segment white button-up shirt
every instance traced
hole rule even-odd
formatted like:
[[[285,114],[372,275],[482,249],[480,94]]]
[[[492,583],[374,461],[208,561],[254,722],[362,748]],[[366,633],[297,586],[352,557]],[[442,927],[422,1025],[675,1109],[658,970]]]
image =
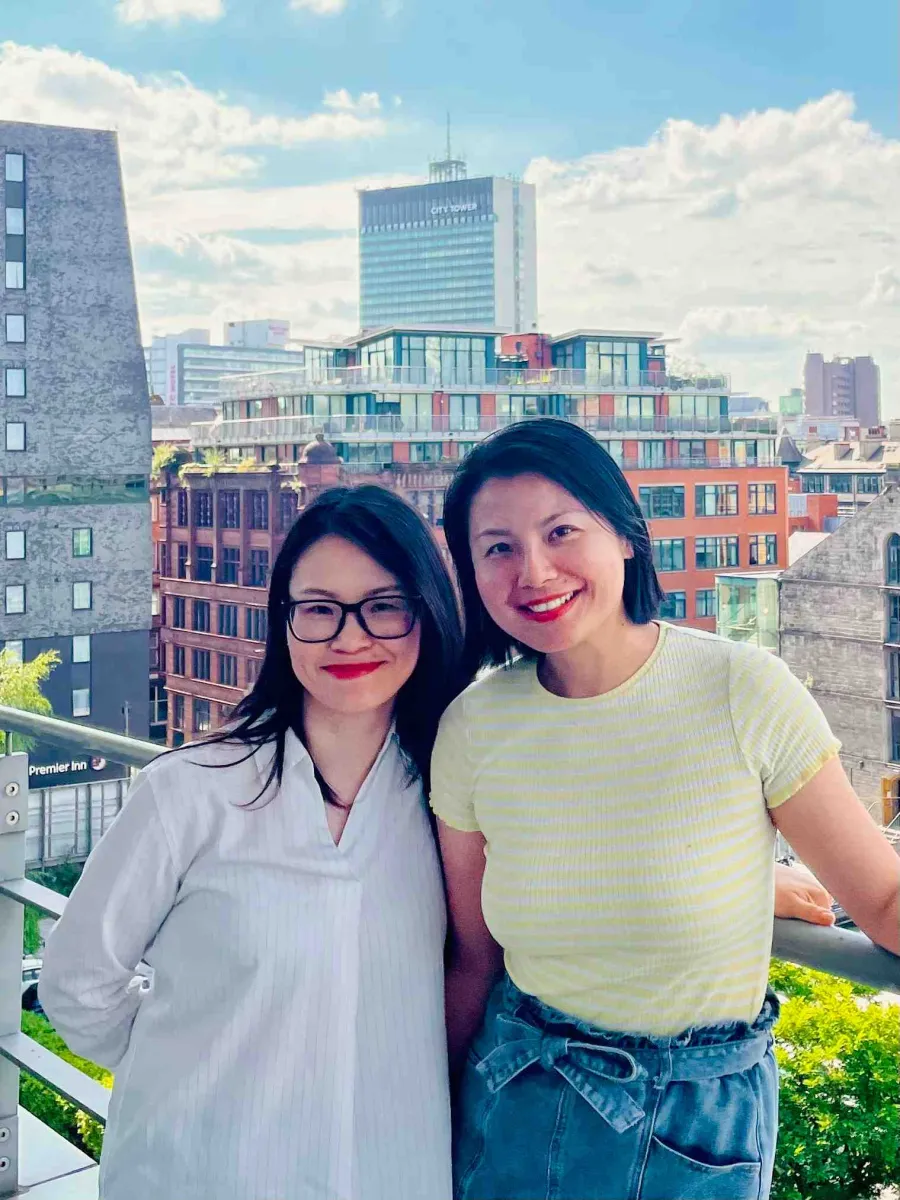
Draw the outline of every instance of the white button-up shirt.
[[[267,776],[272,749],[260,749],[243,764],[214,769],[201,763],[235,763],[236,749],[201,745],[162,757],[141,772],[120,815],[95,850],[46,948],[39,993],[48,1017],[75,1052],[116,1070],[101,1168],[103,1200],[449,1200],[451,1195],[449,1106],[443,1010],[444,901],[438,858],[420,785],[409,785],[394,736],[389,737],[356,799],[338,846],[333,840],[309,755],[294,735],[288,734],[283,787],[269,802],[247,807]],[[134,986],[135,968],[142,959],[152,968],[152,986]]]

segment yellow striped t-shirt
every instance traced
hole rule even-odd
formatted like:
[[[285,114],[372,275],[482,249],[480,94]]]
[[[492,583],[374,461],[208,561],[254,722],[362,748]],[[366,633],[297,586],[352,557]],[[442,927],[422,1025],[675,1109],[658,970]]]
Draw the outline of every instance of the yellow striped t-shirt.
[[[487,842],[482,901],[487,926],[504,951],[507,970],[518,987],[557,1008],[608,1029],[671,1036],[689,1026],[730,1019],[753,1021],[764,999],[773,921],[774,830],[768,811],[790,798],[840,749],[816,703],[781,660],[755,648],[662,623],[657,647],[638,673],[613,691],[588,699],[561,699],[542,688],[532,661],[521,660],[476,682],[451,704],[442,721],[433,757],[431,802],[439,819],[461,831],[481,831]]]

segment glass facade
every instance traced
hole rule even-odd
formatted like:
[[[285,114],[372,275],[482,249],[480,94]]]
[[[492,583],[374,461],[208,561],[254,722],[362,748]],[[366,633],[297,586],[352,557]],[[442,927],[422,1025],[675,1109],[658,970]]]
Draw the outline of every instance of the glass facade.
[[[779,587],[777,579],[761,577],[744,577],[735,576],[717,578],[717,600],[718,604],[717,633],[731,641],[752,643],[777,655],[779,648]]]

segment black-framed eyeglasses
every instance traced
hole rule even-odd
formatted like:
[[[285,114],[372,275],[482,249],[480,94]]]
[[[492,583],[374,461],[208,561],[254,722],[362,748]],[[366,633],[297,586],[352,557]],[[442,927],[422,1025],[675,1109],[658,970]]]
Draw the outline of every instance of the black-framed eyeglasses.
[[[296,640],[306,643],[330,642],[340,635],[350,614],[354,615],[367,636],[380,640],[391,640],[406,637],[412,632],[418,618],[418,598],[398,594],[372,597],[354,604],[322,599],[291,601],[287,603],[289,630]]]

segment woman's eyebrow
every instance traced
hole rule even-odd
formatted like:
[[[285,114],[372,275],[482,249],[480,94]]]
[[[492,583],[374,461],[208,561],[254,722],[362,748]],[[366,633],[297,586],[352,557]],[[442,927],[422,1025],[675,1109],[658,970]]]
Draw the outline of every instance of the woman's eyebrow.
[[[340,598],[333,592],[327,589],[316,587],[307,587],[299,591],[298,598],[303,596],[312,595],[331,599],[340,602]],[[374,588],[364,593],[364,597],[372,597],[384,594],[402,594],[403,590],[398,584],[391,584]]]

